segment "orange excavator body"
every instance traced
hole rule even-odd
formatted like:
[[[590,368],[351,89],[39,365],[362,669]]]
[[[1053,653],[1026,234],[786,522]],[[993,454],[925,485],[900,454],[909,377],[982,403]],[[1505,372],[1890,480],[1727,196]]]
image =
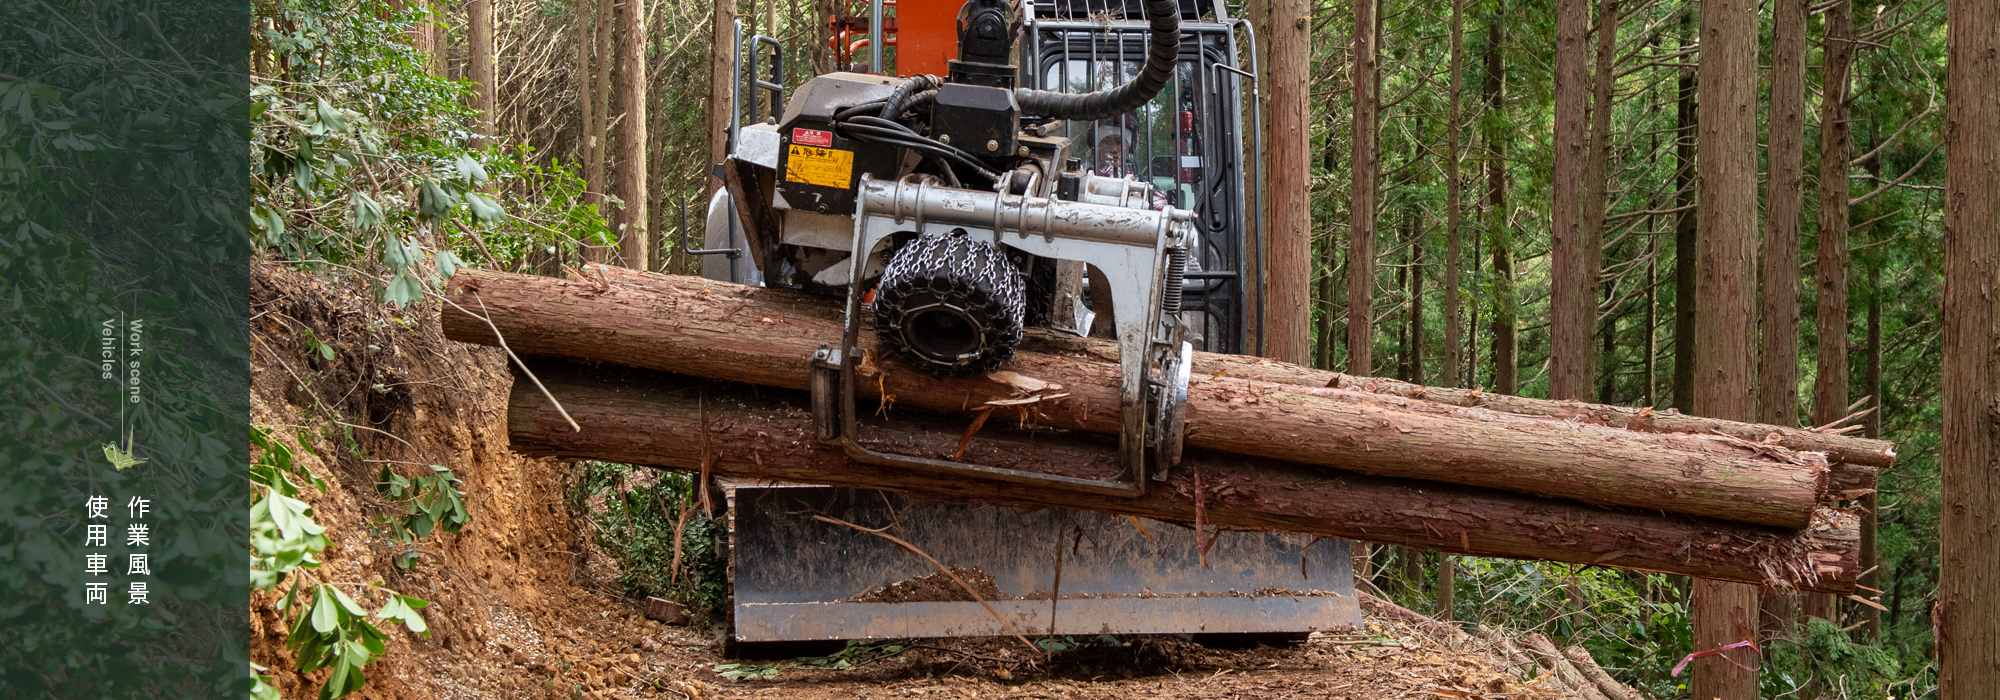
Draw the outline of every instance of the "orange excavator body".
[[[893,65],[892,73],[901,77],[926,74],[943,76],[949,73],[948,61],[957,57],[958,41],[956,23],[964,0],[884,0],[882,29],[884,49],[894,48],[894,58],[884,62]],[[843,66],[864,61],[869,54],[869,11],[866,3],[862,3],[857,12],[838,14],[830,20],[833,32],[831,47],[835,51],[837,65]]]
[[[895,74],[906,77],[921,74],[944,76],[949,72],[947,62],[957,56],[958,44],[956,21],[963,4],[962,0],[899,0],[896,5],[896,47]]]

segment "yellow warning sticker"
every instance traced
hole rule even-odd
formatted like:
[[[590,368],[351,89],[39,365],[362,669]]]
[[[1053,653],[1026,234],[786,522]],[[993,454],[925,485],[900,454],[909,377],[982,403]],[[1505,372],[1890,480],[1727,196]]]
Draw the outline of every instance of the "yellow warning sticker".
[[[846,189],[851,185],[854,155],[853,151],[793,144],[789,146],[786,177],[788,181],[841,189]]]

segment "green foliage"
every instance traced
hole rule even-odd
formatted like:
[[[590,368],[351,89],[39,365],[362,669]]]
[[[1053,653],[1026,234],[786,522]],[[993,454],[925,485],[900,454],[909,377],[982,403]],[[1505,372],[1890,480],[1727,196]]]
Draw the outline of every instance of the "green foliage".
[[[253,199],[249,218],[262,246],[289,260],[359,271],[375,280],[381,300],[403,306],[414,303],[468,260],[496,269],[521,262],[531,253],[573,260],[581,243],[608,244],[612,239],[595,205],[584,203],[581,179],[562,164],[535,164],[530,148],[474,145],[479,135],[468,130],[476,114],[462,105],[470,99],[470,84],[441,79],[426,72],[427,56],[407,43],[409,29],[427,18],[425,5],[375,0],[277,0],[257,5],[263,24],[256,41],[272,63],[252,88]]]
[[[724,523],[697,512],[696,480],[684,473],[637,470],[630,466],[588,461],[570,489],[570,504],[595,522],[600,532],[597,543],[619,563],[619,584],[633,597],[658,596],[685,604],[692,619],[703,624],[725,609],[728,593],[726,562],[719,548]],[[678,567],[675,562],[678,537]]]
[[[367,609],[335,584],[317,579],[308,571],[322,564],[315,556],[330,544],[324,527],[313,520],[312,506],[294,497],[300,492],[290,479],[300,476],[323,492],[326,485],[294,461],[291,446],[271,437],[268,427],[253,425],[252,442],[259,449],[249,471],[255,487],[250,513],[252,540],[252,583],[258,590],[276,589],[290,579],[290,587],[278,603],[281,615],[294,615],[286,645],[297,653],[297,670],[302,673],[332,668],[318,695],[323,700],[341,697],[360,689],[366,683],[362,667],[385,652],[387,636],[372,621]],[[428,606],[427,601],[372,584],[362,590],[383,602],[372,618],[402,625],[411,633],[429,637],[427,625],[418,610]],[[422,502],[418,492],[426,492],[431,503],[448,503],[446,510],[463,515],[450,471],[439,468],[432,476],[403,482],[405,498]],[[259,676],[252,695],[276,694],[269,681]],[[303,433],[296,443],[301,450],[311,451]],[[462,516],[448,527],[454,531],[465,522]]]
[[[428,465],[429,474],[417,477],[405,477],[394,472],[385,464],[377,477],[376,488],[379,494],[392,501],[409,503],[407,510],[399,516],[383,515],[374,529],[403,547],[403,552],[395,560],[397,567],[408,570],[414,565],[420,555],[413,542],[430,536],[434,527],[450,533],[457,533],[471,519],[462,501],[464,493],[457,488],[459,481],[449,468],[438,465]]]
[[[0,559],[0,685],[7,697],[218,697],[248,689],[247,573],[243,567],[245,498],[243,379],[247,374],[243,212],[244,34],[247,6],[127,0],[85,3],[48,0],[0,5],[0,169],[0,355]],[[150,604],[126,604],[117,579],[110,604],[86,604],[82,502],[91,495],[152,498],[153,540],[144,551],[115,544],[98,551],[118,559],[128,550],[151,553]],[[136,402],[99,374],[95,342],[100,321],[149,317],[149,352],[137,361],[146,383]],[[118,470],[105,461],[108,442],[142,468]]]
[[[1901,671],[1901,665],[1895,657],[1883,648],[1855,643],[1838,625],[1825,619],[1807,618],[1803,638],[1794,642],[1775,641],[1768,645],[1766,666],[1770,669],[1762,675],[1765,696],[1788,694],[1807,687],[1817,688],[1819,697],[1829,700],[1881,697]]]

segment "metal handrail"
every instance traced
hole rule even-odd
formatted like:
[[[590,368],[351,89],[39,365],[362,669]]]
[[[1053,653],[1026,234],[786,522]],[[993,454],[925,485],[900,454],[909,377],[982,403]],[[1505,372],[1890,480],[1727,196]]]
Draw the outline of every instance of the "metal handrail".
[[[751,50],[748,58],[751,90],[763,89],[772,93],[771,112],[770,116],[779,117],[783,114],[784,92],[784,65],[782,44],[775,38],[764,35],[751,36]],[[757,76],[758,48],[760,46],[770,46],[772,53],[768,81]]]
[[[744,21],[736,18],[733,22],[734,28],[732,44],[732,79],[729,99],[731,119],[728,131],[728,140],[726,152],[733,155],[737,146],[742,114],[741,99],[742,71],[742,45]]]
[[[1247,20],[1236,19],[1231,22],[1232,27],[1231,38],[1233,44],[1234,28],[1240,27],[1245,33],[1250,67],[1249,72],[1215,63],[1216,68],[1249,78],[1251,83],[1251,120],[1248,128],[1253,138],[1251,175],[1253,182],[1251,193],[1253,202],[1249,215],[1255,222],[1252,240],[1253,261],[1250,269],[1255,278],[1256,296],[1255,318],[1257,331],[1255,347],[1257,356],[1263,356],[1265,349],[1265,312],[1268,294],[1263,252],[1264,226],[1262,202],[1264,169],[1262,139],[1263,133],[1254,29]]]
[[[698,249],[693,247],[688,236],[687,195],[683,193],[680,197],[680,209],[679,222],[681,247],[684,253],[700,256],[723,254],[733,261],[739,258],[742,252],[741,248]],[[732,265],[732,275],[735,273]]]

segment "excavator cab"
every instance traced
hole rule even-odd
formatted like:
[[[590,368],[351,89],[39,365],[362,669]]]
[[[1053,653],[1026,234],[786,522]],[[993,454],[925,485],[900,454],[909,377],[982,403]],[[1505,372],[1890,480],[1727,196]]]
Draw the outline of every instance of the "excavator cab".
[[[1181,416],[1192,349],[1235,354],[1262,350],[1249,331],[1258,317],[1260,172],[1254,63],[1254,34],[1220,0],[968,0],[960,2],[873,0],[830,16],[831,64],[787,96],[778,41],[737,35],[735,108],[768,102],[769,116],[737,120],[708,211],[703,273],[711,278],[846,296],[847,338],[814,357],[813,412],[823,440],[841,442],[855,461],[937,476],[1060,485],[1096,495],[1134,498],[1180,463]],[[741,482],[727,485],[733,599],[724,641],[732,648],[799,641],[994,635],[1010,626],[1052,634],[1183,634],[1294,635],[1359,624],[1346,542],[1272,533],[1204,535],[1175,524],[1091,513],[934,502],[860,489]],[[864,436],[871,417],[853,406],[858,330],[863,323],[912,365],[939,374],[985,373],[1002,367],[1027,328],[1117,339],[1125,393],[1120,472],[1105,480],[1069,479],[883,450]],[[813,519],[814,513],[871,526],[895,524],[904,541],[992,579],[991,600],[880,594],[935,572],[930,564],[874,537]]]

